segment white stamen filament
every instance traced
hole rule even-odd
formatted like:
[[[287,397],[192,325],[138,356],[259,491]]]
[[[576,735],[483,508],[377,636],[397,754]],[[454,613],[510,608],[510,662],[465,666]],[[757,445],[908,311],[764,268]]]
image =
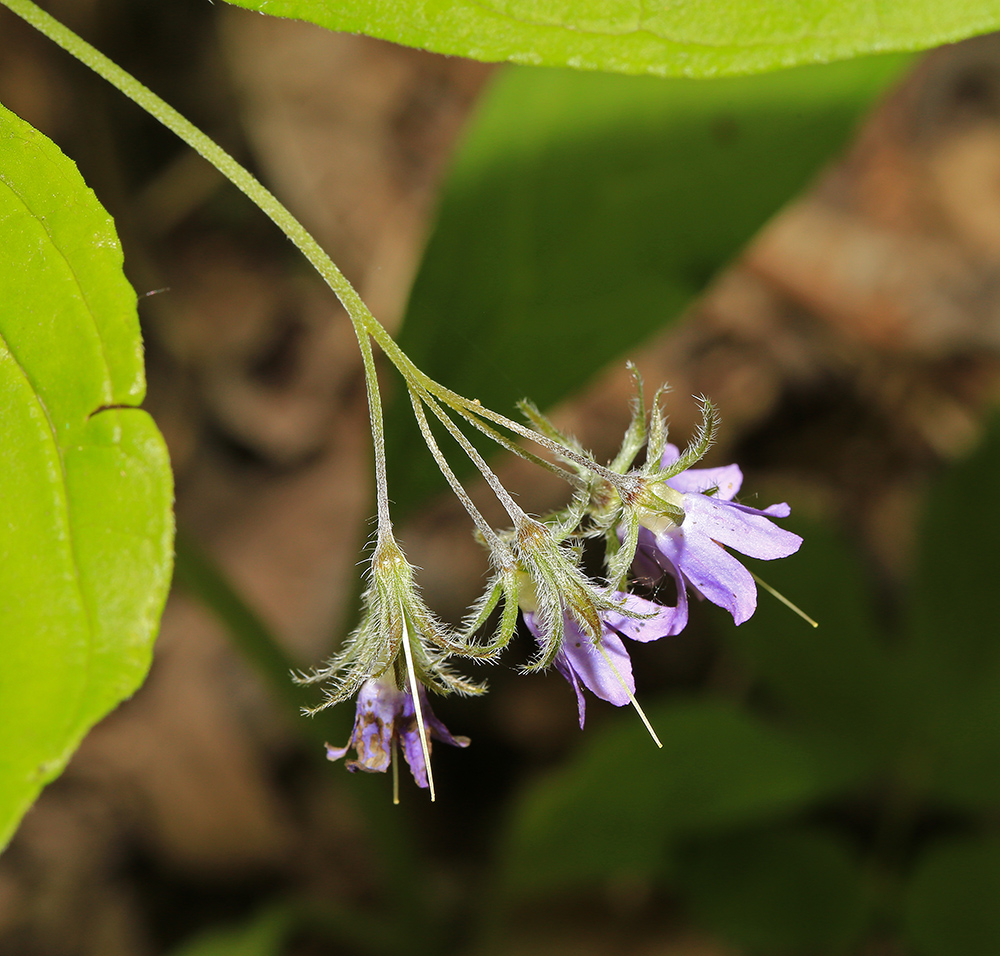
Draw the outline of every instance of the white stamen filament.
[[[422,749],[431,802],[434,802],[436,798],[428,744],[419,693],[419,686],[415,673],[405,611],[400,607],[403,632],[402,640],[410,690],[413,700],[418,733]]]
[[[752,570],[750,573],[756,583],[765,589],[769,593],[808,623],[814,628],[818,627],[818,622],[813,619],[783,595],[764,581],[756,574]]]
[[[621,674],[601,644],[597,643],[595,646],[604,659],[627,694],[630,702],[636,711],[647,730],[658,748],[662,749],[662,744],[654,730],[651,724],[634,695],[629,689]]]
[[[392,769],[393,789],[393,804],[398,805],[400,801],[399,798],[399,780],[398,757],[398,748],[397,741],[393,737],[391,748],[391,755],[390,760]]]

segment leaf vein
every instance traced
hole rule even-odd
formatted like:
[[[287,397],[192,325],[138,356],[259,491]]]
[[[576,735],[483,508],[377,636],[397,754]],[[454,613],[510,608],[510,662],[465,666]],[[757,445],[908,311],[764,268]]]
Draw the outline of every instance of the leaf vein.
[[[77,272],[70,259],[56,241],[44,217],[36,213],[25,197],[6,176],[0,173],[0,180],[21,204],[35,223],[43,230],[51,246],[57,253],[64,263],[71,276],[93,326],[99,347],[105,373],[104,390],[106,398],[110,402],[113,396],[113,386],[111,370],[103,337],[98,323],[96,314]]]

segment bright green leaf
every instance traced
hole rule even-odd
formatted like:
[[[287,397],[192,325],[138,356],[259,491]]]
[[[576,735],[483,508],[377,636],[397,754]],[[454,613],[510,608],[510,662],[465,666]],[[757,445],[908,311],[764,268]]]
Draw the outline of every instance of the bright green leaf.
[[[461,149],[443,199],[440,216],[413,291],[400,342],[421,368],[442,382],[507,414],[526,395],[545,408],[578,387],[616,356],[624,357],[644,338],[673,321],[714,275],[845,140],[857,119],[906,62],[898,55],[757,77],[700,82],[513,68],[504,72],[487,95]],[[401,510],[443,486],[413,424],[408,402],[399,402],[389,429],[392,493]]]
[[[1000,28],[1000,11],[992,0],[762,0],[690,0],[684,3],[643,0],[391,0],[230,0],[238,5],[276,16],[307,20],[334,30],[356,32],[438,52],[484,60],[652,75],[701,77],[766,71],[799,64],[831,61],[873,52],[922,49]]]
[[[140,684],[148,668],[152,643],[170,579],[172,552],[172,482],[164,441],[147,414],[135,407],[144,397],[145,381],[135,295],[122,273],[122,253],[111,221],[71,163],[52,142],[0,106],[0,423],[0,729],[0,847],[6,844],[16,824],[44,784],[59,773],[87,730]]]
[[[805,805],[835,787],[827,771],[787,737],[727,704],[707,700],[650,709],[649,716],[664,746],[657,750],[635,717],[624,718],[615,729],[586,743],[578,757],[560,772],[533,785],[518,802],[511,828],[500,841],[506,855],[505,877],[510,888],[517,893],[623,877],[646,876],[665,867],[672,839],[680,834],[716,831],[772,818]]]
[[[906,895],[904,911],[904,932],[918,956],[995,956],[1000,950],[1000,844],[996,840],[980,841],[965,839],[941,844],[930,849],[917,866]]]
[[[683,853],[675,878],[688,897],[696,917],[706,928],[739,947],[742,952],[772,956],[797,953],[825,954],[846,952],[853,947],[865,927],[868,905],[861,870],[842,843],[819,830],[775,829],[727,836],[694,844]]]

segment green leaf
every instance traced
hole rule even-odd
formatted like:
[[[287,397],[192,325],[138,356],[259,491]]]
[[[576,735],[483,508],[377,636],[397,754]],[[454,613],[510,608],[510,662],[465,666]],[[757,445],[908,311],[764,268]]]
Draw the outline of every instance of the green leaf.
[[[914,704],[924,702],[925,710],[919,727],[927,755],[914,768],[918,784],[935,798],[964,809],[994,811],[1000,803],[1000,680],[989,687],[969,688],[964,695],[957,689],[951,698],[944,698],[940,690],[929,678],[914,682]]]
[[[135,294],[122,274],[122,253],[111,221],[71,163],[52,142],[0,106],[0,423],[0,502],[0,729],[0,847],[5,845],[17,823],[44,784],[59,773],[88,729],[140,684],[148,668],[152,643],[170,580],[172,549],[172,484],[165,444],[148,415],[134,407],[144,398],[145,382]]]
[[[768,819],[806,805],[836,786],[825,769],[784,735],[724,703],[705,700],[650,709],[649,716],[664,746],[657,750],[635,717],[623,718],[617,728],[586,743],[577,758],[559,772],[532,785],[518,802],[510,828],[500,839],[505,855],[505,881],[512,892],[521,893],[623,877],[646,876],[666,867],[671,842],[677,835],[716,831]]]
[[[860,775],[892,758],[902,734],[894,665],[876,629],[870,585],[865,578],[860,557],[823,526],[794,527],[805,538],[801,550],[789,560],[753,564],[753,568],[771,585],[819,621],[815,630],[761,589],[756,615],[739,628],[723,627],[725,639],[736,645],[749,663],[765,691],[787,722],[807,734],[811,745],[838,754]]]
[[[995,582],[1000,574],[1000,557],[996,544],[1000,537],[1000,498],[991,493],[1000,465],[1000,418],[988,428],[984,440],[971,456],[945,472],[929,491],[920,538],[920,557],[908,604],[911,637],[900,665],[908,687],[912,713],[918,715],[921,741],[928,755],[923,770],[926,783],[938,796],[963,805],[995,807],[1000,799],[1000,643],[997,639]]]
[[[394,0],[390,5],[383,0],[230,0],[238,5],[268,14],[306,20],[334,30],[356,32],[438,52],[484,60],[652,75],[702,77],[767,71],[799,64],[831,61],[873,52],[922,49],[1000,28],[1000,12],[991,0],[759,0],[690,0],[686,3],[640,0]]]
[[[1000,675],[1000,642],[996,638],[996,593],[992,587],[1000,571],[1000,554],[996,546],[1000,536],[1000,497],[992,492],[1000,466],[1000,419],[996,419],[973,454],[945,472],[929,491],[920,537],[920,558],[910,602],[910,617],[916,650],[939,681],[965,688],[980,682],[991,682]]]
[[[205,931],[172,952],[170,956],[279,956],[285,949],[287,939],[293,927],[294,915],[287,907],[275,907],[267,909],[256,915],[246,923],[232,926],[215,928]]]
[[[610,361],[677,318],[715,273],[845,140],[859,116],[906,62],[903,57],[881,57],[760,77],[699,82],[525,69],[505,70],[486,97],[461,150],[444,195],[439,220],[414,287],[399,343],[429,375],[505,414],[526,394],[544,409],[578,387]],[[390,475],[406,474],[391,487],[401,511],[443,485],[418,436],[407,401],[398,402],[389,429]]]
[[[860,869],[843,845],[832,836],[818,830],[778,829],[733,835],[692,845],[683,853],[675,879],[689,899],[695,915],[704,926],[747,953],[774,956],[795,953],[829,954],[847,952],[857,942],[866,925],[867,899]]]
[[[904,911],[904,933],[920,956],[996,956],[1000,949],[1000,844],[997,840],[975,841],[966,839],[942,843],[929,850],[918,865],[906,895]]]

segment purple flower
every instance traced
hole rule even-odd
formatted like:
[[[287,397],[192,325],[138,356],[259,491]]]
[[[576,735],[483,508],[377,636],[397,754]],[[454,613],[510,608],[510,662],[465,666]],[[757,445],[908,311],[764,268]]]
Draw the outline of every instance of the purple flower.
[[[413,696],[408,690],[401,690],[385,680],[369,679],[361,686],[357,700],[356,720],[348,743],[342,748],[327,746],[327,758],[332,761],[340,759],[353,747],[357,752],[357,759],[347,761],[345,765],[349,771],[384,772],[390,767],[393,742],[399,742],[416,783],[422,788],[428,788],[427,772],[417,724]],[[468,746],[469,738],[453,736],[431,710],[426,690],[421,684],[419,690],[421,708],[429,751],[432,738],[460,747]]]
[[[599,649],[570,613],[564,615],[564,640],[554,662],[557,671],[565,677],[576,692],[581,729],[585,722],[585,700],[581,684],[597,696],[617,706],[624,706],[631,702],[635,688],[630,659],[621,638],[625,637],[642,642],[648,642],[679,633],[686,620],[686,608],[683,620],[679,620],[676,608],[667,608],[637,596],[620,592],[612,592],[611,598],[630,611],[645,617],[632,617],[615,610],[603,610],[600,615],[603,626]],[[527,627],[538,640],[543,638],[537,612],[525,610],[524,617]]]
[[[746,621],[756,610],[757,591],[752,575],[726,548],[732,549],[750,557],[768,560],[789,556],[799,550],[802,538],[777,526],[769,519],[788,516],[791,510],[785,502],[760,510],[733,501],[744,478],[738,466],[734,464],[722,467],[702,469],[690,468],[651,488],[660,498],[682,511],[684,516],[680,524],[661,514],[649,512],[641,519],[635,568],[641,577],[659,578],[669,574],[676,583],[678,595],[677,615],[687,619],[685,587],[729,611],[738,625]],[[680,455],[676,446],[667,444],[660,466],[666,470]]]

